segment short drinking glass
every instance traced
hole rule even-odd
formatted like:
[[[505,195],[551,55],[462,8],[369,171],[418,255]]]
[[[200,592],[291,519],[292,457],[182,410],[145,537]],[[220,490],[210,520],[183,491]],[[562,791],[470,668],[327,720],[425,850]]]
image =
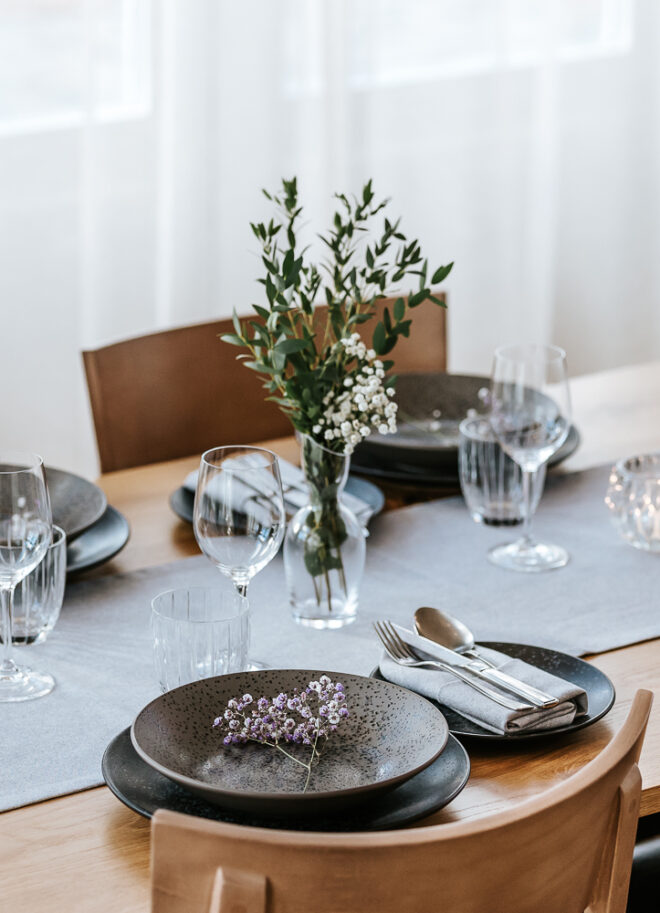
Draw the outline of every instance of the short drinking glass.
[[[151,619],[153,638],[154,664],[161,691],[166,691],[199,679],[245,670],[249,637],[249,616],[246,603],[234,590],[204,587],[192,587],[166,591],[153,598]]]
[[[14,645],[29,645],[43,642],[54,627],[60,614],[65,590],[67,562],[67,542],[65,530],[55,525],[52,528],[52,542],[40,564],[18,584],[15,591],[12,624],[12,637]]]
[[[488,526],[514,526],[522,523],[524,518],[523,477],[521,467],[503,451],[494,434],[486,416],[477,416],[465,418],[460,424],[459,459],[459,474],[461,489],[468,508],[473,519]],[[537,507],[543,490],[545,478],[545,464],[532,474],[530,508],[533,514]]]

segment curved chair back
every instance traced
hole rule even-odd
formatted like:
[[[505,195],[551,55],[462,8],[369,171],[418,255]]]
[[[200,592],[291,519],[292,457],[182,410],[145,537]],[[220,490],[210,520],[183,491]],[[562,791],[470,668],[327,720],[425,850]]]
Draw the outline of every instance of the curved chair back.
[[[90,398],[102,473],[197,454],[217,445],[250,443],[292,434],[292,425],[275,404],[266,401],[261,376],[243,366],[235,359],[240,350],[219,340],[218,335],[234,332],[231,320],[219,320],[145,335],[82,353]],[[410,338],[399,339],[395,353],[397,372],[446,370],[445,309],[427,301],[415,310]],[[371,323],[360,328],[370,342]],[[377,302],[376,311],[381,313],[388,301]]]
[[[650,691],[638,691],[623,727],[599,755],[569,779],[510,810],[477,820],[373,834],[302,833],[236,826],[158,810],[152,822],[152,913],[350,913],[569,913],[624,913],[625,908],[641,793],[641,779],[637,765],[652,700]]]

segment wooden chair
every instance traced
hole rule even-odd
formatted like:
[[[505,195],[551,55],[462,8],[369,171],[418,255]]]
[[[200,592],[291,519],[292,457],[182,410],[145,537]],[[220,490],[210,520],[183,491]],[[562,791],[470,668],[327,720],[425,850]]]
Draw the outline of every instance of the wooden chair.
[[[510,810],[477,820],[373,834],[336,834],[291,832],[230,825],[160,810],[152,820],[152,913],[400,913],[533,913],[624,913],[641,795],[641,778],[637,764],[652,701],[652,692],[639,690],[622,729],[597,757],[569,779]]]
[[[273,403],[266,402],[260,376],[240,365],[235,359],[240,350],[219,341],[218,334],[234,332],[230,320],[219,320],[146,335],[82,353],[94,422],[102,473],[191,455],[224,443],[246,443],[288,435],[292,429],[288,420]],[[426,301],[415,310],[410,338],[401,338],[394,353],[397,372],[446,371],[446,326],[444,309]],[[362,330],[370,343],[372,324]],[[381,313],[388,301],[377,304]]]

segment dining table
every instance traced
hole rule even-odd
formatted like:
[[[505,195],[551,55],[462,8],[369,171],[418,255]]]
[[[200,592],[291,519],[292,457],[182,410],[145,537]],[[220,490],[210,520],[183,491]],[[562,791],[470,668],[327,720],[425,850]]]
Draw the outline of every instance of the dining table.
[[[104,785],[8,811],[0,815],[0,893],[2,909],[16,913],[32,913],[45,908],[73,913],[98,909],[108,913],[145,913],[149,908],[150,822],[122,805]],[[597,755],[621,726],[637,688],[660,688],[660,637],[586,658],[610,677],[617,691],[613,709],[595,724],[552,742],[515,744],[473,743],[468,746],[472,771],[466,788],[446,807],[411,826],[420,827],[475,818],[506,810],[567,778]],[[581,447],[554,472],[569,472],[598,466],[635,454],[660,451],[660,361],[587,374],[571,379],[574,419],[581,436]],[[110,503],[126,516],[131,526],[131,540],[118,556],[86,576],[94,578],[147,568],[199,553],[191,526],[178,518],[167,503],[170,495],[199,463],[199,454],[180,459],[103,474],[98,481]],[[660,704],[653,708],[640,762],[642,780],[641,817],[660,812]],[[293,437],[260,443],[285,458],[297,462],[297,444]],[[386,510],[396,510],[402,501],[395,491],[388,491]],[[660,555],[648,555],[649,562],[660,562]],[[6,730],[1,738],[12,738]]]

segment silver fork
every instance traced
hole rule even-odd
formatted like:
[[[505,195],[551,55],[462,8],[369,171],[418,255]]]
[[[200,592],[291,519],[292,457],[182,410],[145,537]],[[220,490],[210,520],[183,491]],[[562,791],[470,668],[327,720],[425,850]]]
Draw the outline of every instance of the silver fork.
[[[389,621],[375,622],[373,626],[385,650],[392,660],[403,666],[418,668],[434,668],[451,673],[487,697],[508,709],[514,711],[522,711],[536,709],[530,704],[517,702],[476,679],[464,672],[459,668],[434,660],[425,660],[409,645],[404,642]]]

